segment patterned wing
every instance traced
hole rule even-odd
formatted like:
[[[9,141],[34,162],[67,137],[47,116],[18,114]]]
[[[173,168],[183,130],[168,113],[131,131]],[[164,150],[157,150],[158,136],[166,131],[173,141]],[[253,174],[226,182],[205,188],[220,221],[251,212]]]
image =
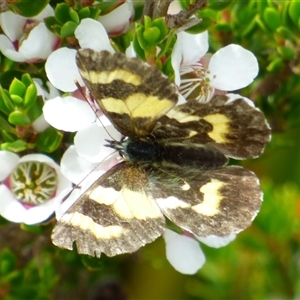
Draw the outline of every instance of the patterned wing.
[[[152,182],[152,194],[164,215],[177,225],[198,236],[204,237],[210,235],[223,236],[227,236],[232,233],[237,233],[249,226],[259,210],[262,199],[262,194],[257,177],[252,172],[237,166],[231,166],[213,170],[201,171],[184,169],[166,172],[168,170],[163,170],[164,176],[162,178],[160,170],[153,171],[151,182]],[[161,181],[156,179],[161,177]]]
[[[134,136],[143,137],[149,135],[154,127],[157,120],[175,106],[178,100],[178,97],[174,86],[170,84],[169,80],[156,68],[144,63],[137,58],[127,58],[124,54],[120,53],[112,54],[107,51],[97,52],[90,49],[83,49],[78,51],[76,58],[80,73],[91,93],[105,114],[122,134],[130,137]]]
[[[162,234],[165,228],[165,220],[159,208],[146,188],[148,185],[148,180],[146,175],[140,168],[134,167],[126,162],[124,162],[116,165],[97,180],[68,210],[58,222],[53,231],[52,236],[53,243],[59,247],[73,250],[73,243],[76,242],[78,253],[100,257],[101,251],[109,256],[114,256],[121,253],[134,252],[144,245],[153,241]]]
[[[270,129],[262,112],[250,105],[242,98],[230,102],[226,96],[215,96],[212,100],[207,103],[200,103],[196,101],[189,101],[186,103],[175,107],[159,120],[153,131],[152,135],[162,143],[170,146],[174,145],[178,145],[179,142],[186,146],[190,143],[194,147],[198,144],[214,148],[229,157],[240,159],[251,158],[259,156],[263,151],[265,146],[270,140]]]

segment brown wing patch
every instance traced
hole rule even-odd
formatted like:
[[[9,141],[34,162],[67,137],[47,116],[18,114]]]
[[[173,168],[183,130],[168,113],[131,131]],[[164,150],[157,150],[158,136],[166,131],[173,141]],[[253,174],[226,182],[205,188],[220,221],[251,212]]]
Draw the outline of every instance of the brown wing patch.
[[[143,137],[149,135],[155,125],[157,120],[175,106],[178,100],[178,96],[174,87],[169,81],[158,69],[140,61],[138,58],[127,58],[124,54],[120,53],[112,54],[107,51],[97,52],[90,49],[83,49],[78,51],[76,58],[80,73],[91,93],[105,114],[122,134],[128,136],[138,136]]]
[[[153,199],[151,194],[144,188],[147,186],[147,177],[139,168],[135,168],[125,162],[115,166],[96,181],[68,210],[58,222],[53,231],[52,236],[53,243],[59,247],[73,250],[73,243],[76,242],[78,252],[82,254],[86,254],[99,257],[102,252],[109,256],[114,256],[118,254],[134,252],[146,244],[155,240],[164,231],[165,225],[164,218],[159,208]]]
[[[228,157],[239,159],[251,158],[259,156],[263,151],[265,146],[270,140],[270,129],[262,112],[246,103],[243,99],[238,99],[234,101],[227,103],[227,96],[215,96],[209,103],[200,103],[196,101],[191,101],[175,107],[159,120],[153,131],[153,136],[163,143],[181,142],[184,144],[206,144],[211,146],[218,150]]]

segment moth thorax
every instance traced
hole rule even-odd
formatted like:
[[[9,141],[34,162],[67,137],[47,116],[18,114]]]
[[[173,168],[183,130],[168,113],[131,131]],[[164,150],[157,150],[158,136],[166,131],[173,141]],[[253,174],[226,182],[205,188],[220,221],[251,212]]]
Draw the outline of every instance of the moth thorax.
[[[145,141],[130,139],[130,138],[125,141],[124,142],[124,155],[129,161],[138,162],[156,162],[161,160],[160,153],[160,148],[158,144],[150,141]]]

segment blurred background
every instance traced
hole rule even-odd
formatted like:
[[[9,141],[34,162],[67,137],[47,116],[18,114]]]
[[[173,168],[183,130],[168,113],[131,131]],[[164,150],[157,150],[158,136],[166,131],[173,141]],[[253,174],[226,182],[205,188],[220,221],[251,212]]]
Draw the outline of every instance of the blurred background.
[[[62,299],[66,300],[85,299],[294,299],[300,298],[300,120],[300,71],[299,58],[300,36],[299,1],[228,1],[230,5],[220,10],[206,10],[205,15],[217,21],[215,25],[209,28],[211,53],[226,45],[236,43],[253,52],[259,61],[260,69],[259,75],[253,84],[238,93],[251,99],[265,114],[272,129],[272,140],[267,146],[263,155],[257,159],[246,161],[240,164],[255,172],[260,179],[264,197],[262,207],[252,226],[239,234],[236,239],[224,248],[214,249],[201,245],[206,257],[206,263],[198,273],[192,276],[180,274],[171,267],[165,256],[165,245],[162,237],[133,254],[108,258],[104,255],[99,259],[79,255],[74,251],[61,250],[51,244],[50,236],[53,225],[37,226],[28,226],[10,223],[4,219],[0,219],[0,299]],[[221,4],[225,1],[214,1]]]

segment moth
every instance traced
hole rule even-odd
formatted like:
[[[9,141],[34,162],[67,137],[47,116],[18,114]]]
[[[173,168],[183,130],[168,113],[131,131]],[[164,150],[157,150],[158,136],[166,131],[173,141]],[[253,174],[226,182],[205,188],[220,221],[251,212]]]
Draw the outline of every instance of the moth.
[[[91,94],[107,117],[123,137],[120,141],[109,141],[107,146],[116,149],[124,159],[118,163],[93,183],[59,220],[52,233],[52,240],[55,245],[72,250],[75,241],[79,253],[99,257],[103,252],[108,256],[134,252],[144,245],[153,241],[165,231],[165,217],[184,230],[198,236],[227,236],[232,233],[237,233],[249,226],[259,210],[262,199],[262,194],[257,177],[250,171],[238,166],[226,166],[228,158],[241,159],[259,157],[270,138],[270,129],[262,112],[241,98],[230,102],[226,96],[216,96],[207,103],[192,101],[177,105],[178,95],[175,87],[158,69],[143,62],[137,58],[128,58],[122,53],[97,52],[90,49],[80,49],[76,58],[79,71]]]

